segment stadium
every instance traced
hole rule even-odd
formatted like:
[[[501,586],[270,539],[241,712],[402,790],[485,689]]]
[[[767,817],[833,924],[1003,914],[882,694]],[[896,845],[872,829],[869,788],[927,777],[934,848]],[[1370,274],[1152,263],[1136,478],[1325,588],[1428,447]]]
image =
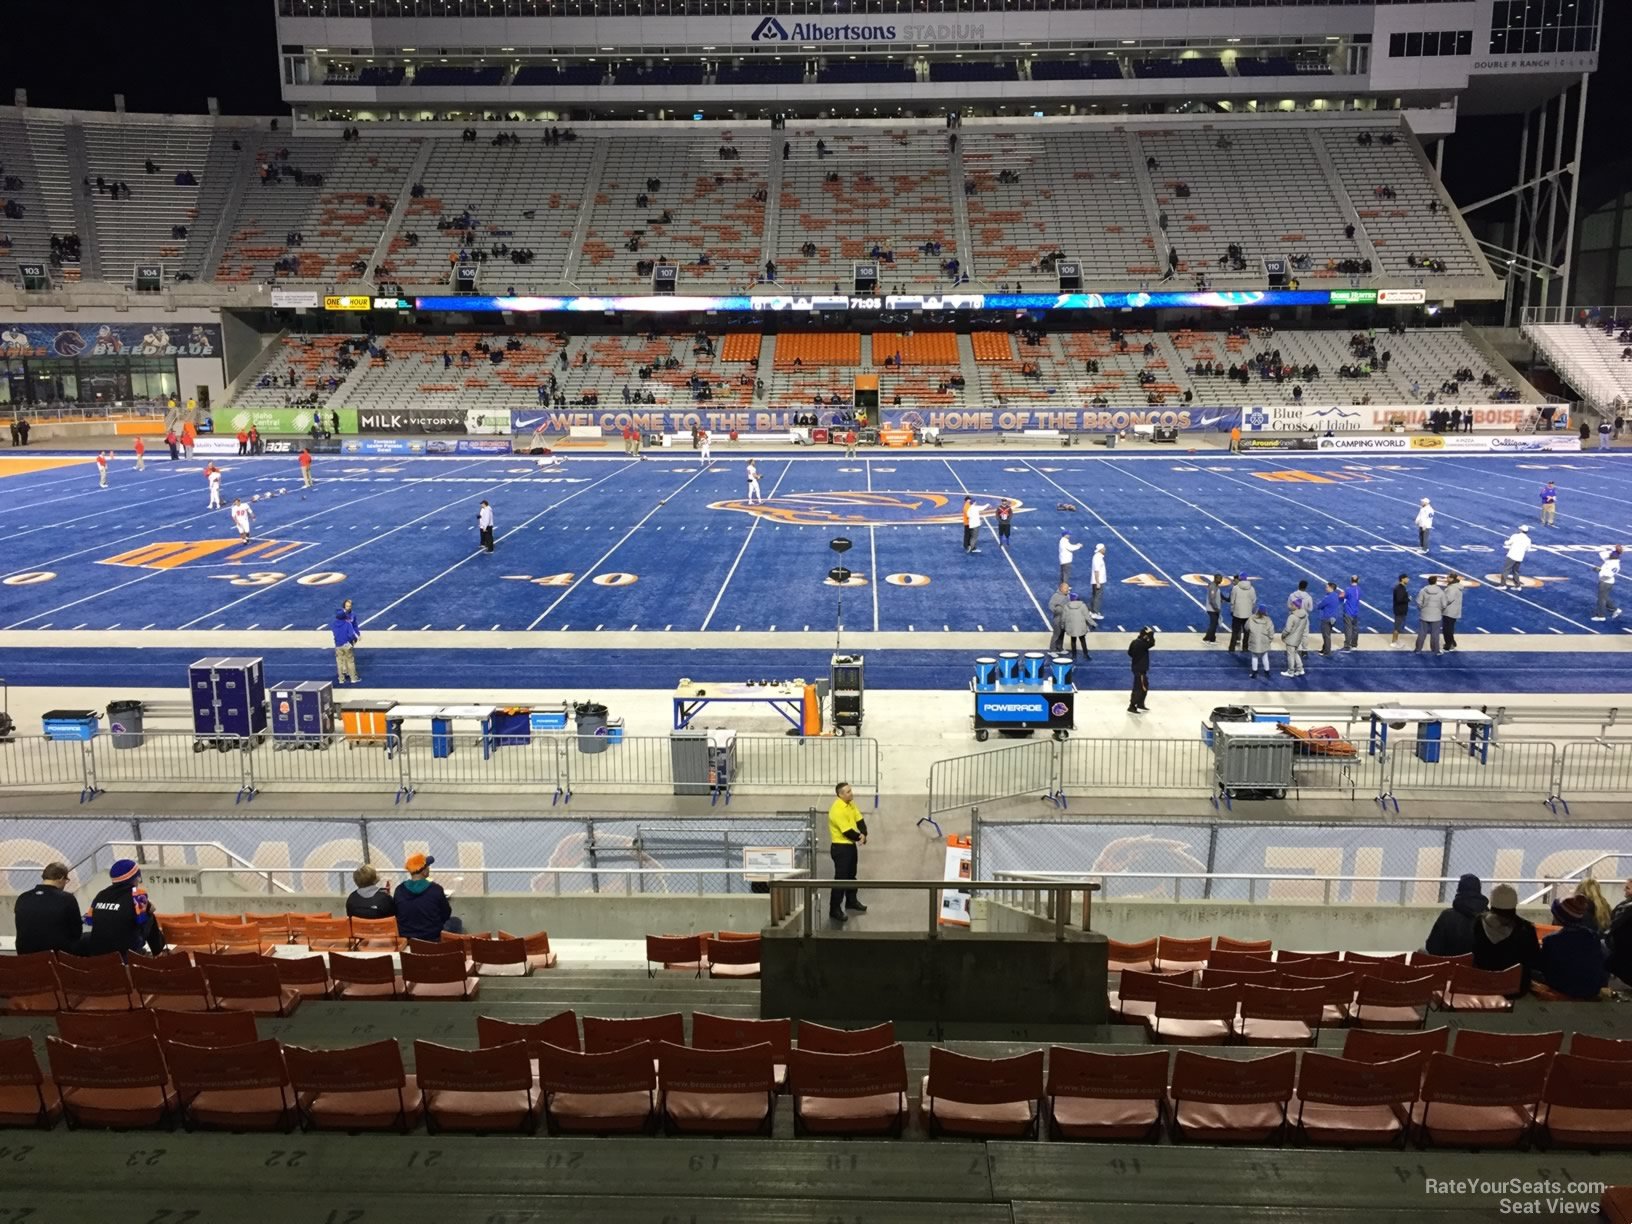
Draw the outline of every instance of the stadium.
[[[1615,93],[1596,71],[1627,51],[1627,16],[1596,0],[947,0],[643,0],[256,0],[231,22],[188,0],[152,29],[86,28],[81,73],[23,63],[0,121],[0,386],[10,439],[0,463],[0,1110],[1,1220],[366,1221],[416,1210],[462,1220],[1321,1221],[1632,1220],[1632,909],[1625,549],[1632,541],[1632,265]],[[60,15],[21,3],[22,29],[46,34]]]

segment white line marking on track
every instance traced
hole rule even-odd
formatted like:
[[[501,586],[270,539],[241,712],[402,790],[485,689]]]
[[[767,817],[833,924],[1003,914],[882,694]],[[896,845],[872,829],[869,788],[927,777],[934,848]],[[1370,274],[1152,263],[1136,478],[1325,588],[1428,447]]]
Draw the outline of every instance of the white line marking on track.
[[[713,601],[700,626],[700,630],[707,630],[751,542],[755,529],[762,520],[759,516],[755,516],[746,533],[742,544],[719,588]],[[769,494],[774,499],[782,481],[792,468],[791,464],[785,463]]]

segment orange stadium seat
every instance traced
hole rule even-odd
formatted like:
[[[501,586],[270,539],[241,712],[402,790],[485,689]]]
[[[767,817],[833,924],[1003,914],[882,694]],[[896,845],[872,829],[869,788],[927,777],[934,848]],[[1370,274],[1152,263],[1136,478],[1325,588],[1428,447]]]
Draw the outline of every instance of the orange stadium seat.
[[[1055,1046],[1048,1051],[1047,1106],[1050,1136],[1057,1139],[1119,1141],[1152,1141],[1158,1136],[1164,1115],[1168,1080],[1169,1056],[1166,1052],[1112,1054]]]
[[[315,1129],[409,1131],[417,1125],[423,1112],[423,1098],[414,1076],[405,1074],[398,1042],[388,1039],[349,1048],[316,1050],[292,1046],[285,1048],[285,1059],[305,1126]]]
[[[167,1124],[177,1103],[158,1038],[148,1035],[102,1047],[80,1046],[51,1035],[44,1038],[52,1078],[60,1092],[63,1110],[70,1124],[129,1129],[145,1129]]]
[[[0,1126],[51,1128],[62,1114],[61,1097],[56,1085],[39,1067],[32,1040],[27,1037],[0,1038]]]
[[[921,1109],[925,1127],[932,1136],[947,1135],[991,1139],[1036,1137],[1040,1103],[1045,1091],[1043,1051],[1037,1050],[1011,1057],[987,1059],[962,1055],[938,1046],[931,1047],[928,1072],[921,1083]]]
[[[416,1039],[413,1045],[416,1081],[423,1094],[428,1129],[460,1131],[532,1131],[537,1117],[528,1044],[520,1040],[470,1051]]]
[[[297,1101],[279,1041],[264,1039],[238,1045],[204,1047],[169,1041],[163,1048],[185,1124],[229,1130],[292,1130],[298,1119]]]
[[[544,1117],[548,1133],[628,1134],[653,1132],[658,1122],[659,1098],[656,1067],[657,1045],[643,1041],[626,1047],[602,1053],[580,1053],[543,1044],[536,1051]]]
[[[703,1134],[771,1134],[774,1116],[776,1089],[772,1047],[765,1043],[730,1049],[697,1049],[665,1042],[658,1045],[660,1095],[663,1123],[670,1133]]]
[[[858,1053],[878,1049],[895,1043],[893,1022],[886,1022],[863,1029],[843,1029],[830,1027],[803,1020],[798,1026],[797,1039],[799,1048],[826,1053]]]
[[[871,1050],[847,1053],[827,1053],[801,1047],[792,1051],[788,1074],[796,1134],[849,1138],[882,1135],[900,1136],[908,1116],[908,1078],[903,1047],[893,1043]]]
[[[1265,1143],[1277,1139],[1284,1131],[1296,1070],[1296,1055],[1289,1050],[1260,1059],[1242,1060],[1207,1056],[1181,1049],[1176,1053],[1169,1092],[1169,1108],[1174,1137],[1218,1143]]]
[[[160,1042],[209,1047],[247,1044],[258,1040],[257,1022],[254,1013],[244,1010],[221,1010],[204,1013],[157,1010],[153,1013]]]
[[[63,1007],[54,954],[48,951],[0,957],[0,1014],[11,1015],[54,1012]]]
[[[1298,1105],[1294,1124],[1300,1138],[1310,1144],[1336,1144],[1344,1146],[1381,1145],[1405,1141],[1405,1121],[1417,1099],[1428,1054],[1418,1051],[1385,1061],[1366,1062],[1314,1052],[1304,1053],[1300,1064],[1296,1092]]]

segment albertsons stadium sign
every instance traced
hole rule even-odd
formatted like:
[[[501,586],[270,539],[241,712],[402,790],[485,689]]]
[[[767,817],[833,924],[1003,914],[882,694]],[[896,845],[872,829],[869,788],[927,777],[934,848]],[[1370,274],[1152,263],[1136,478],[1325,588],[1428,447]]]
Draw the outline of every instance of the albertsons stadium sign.
[[[868,23],[805,21],[766,16],[751,28],[749,42],[765,42],[871,44],[900,42],[977,41],[985,38],[986,28],[983,23]]]

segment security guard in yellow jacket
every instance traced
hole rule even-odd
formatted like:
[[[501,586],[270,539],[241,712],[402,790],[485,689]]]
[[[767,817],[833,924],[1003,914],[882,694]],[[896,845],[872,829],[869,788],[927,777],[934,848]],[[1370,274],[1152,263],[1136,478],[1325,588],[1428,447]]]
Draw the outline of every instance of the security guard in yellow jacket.
[[[853,799],[852,787],[847,783],[840,783],[835,788],[836,798],[829,810],[830,853],[834,864],[834,880],[856,880],[858,869],[858,847],[867,841],[867,825]],[[847,921],[846,909],[856,913],[866,913],[867,907],[859,901],[857,891],[834,888],[830,897],[830,919],[840,923]]]

